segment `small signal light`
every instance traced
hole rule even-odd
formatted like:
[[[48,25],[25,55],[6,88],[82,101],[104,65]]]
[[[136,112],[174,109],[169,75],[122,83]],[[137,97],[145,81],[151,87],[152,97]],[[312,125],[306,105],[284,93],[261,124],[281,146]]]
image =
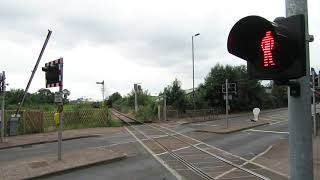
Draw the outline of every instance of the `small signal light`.
[[[276,65],[274,61],[274,57],[273,56],[272,51],[274,48],[274,38],[271,31],[267,31],[261,41],[261,48],[263,52],[263,66],[265,67],[269,67],[274,66]]]

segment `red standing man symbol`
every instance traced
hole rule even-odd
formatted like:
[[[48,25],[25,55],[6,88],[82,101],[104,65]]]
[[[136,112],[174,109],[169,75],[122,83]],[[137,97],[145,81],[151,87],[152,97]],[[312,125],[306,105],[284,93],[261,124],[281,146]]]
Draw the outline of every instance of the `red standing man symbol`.
[[[261,42],[261,46],[263,53],[263,66],[267,67],[270,66],[274,66],[275,64],[273,58],[272,51],[274,47],[274,39],[272,35],[271,31],[267,31]]]

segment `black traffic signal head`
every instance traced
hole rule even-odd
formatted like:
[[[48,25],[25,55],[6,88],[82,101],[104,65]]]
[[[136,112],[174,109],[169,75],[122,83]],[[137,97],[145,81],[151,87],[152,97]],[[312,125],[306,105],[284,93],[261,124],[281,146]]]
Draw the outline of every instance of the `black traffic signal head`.
[[[47,66],[43,67],[42,66],[42,71],[46,72],[45,73],[46,83],[46,85],[51,84],[59,83],[60,81],[60,77],[59,79],[60,73],[59,64],[54,64],[52,65]]]
[[[277,18],[273,23],[259,16],[248,16],[238,21],[230,31],[227,44],[229,53],[230,53],[247,61],[248,71],[250,77],[256,79],[277,80],[281,81],[301,77],[306,74],[305,34],[305,30],[304,15],[297,15],[286,18]]]

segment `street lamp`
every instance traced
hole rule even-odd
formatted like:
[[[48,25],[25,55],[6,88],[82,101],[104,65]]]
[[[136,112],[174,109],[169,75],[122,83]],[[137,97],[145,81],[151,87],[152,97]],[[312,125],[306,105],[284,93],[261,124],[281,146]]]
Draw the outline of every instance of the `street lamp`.
[[[198,33],[192,36],[192,57],[193,71],[193,104],[195,110],[195,99],[194,84],[194,40],[193,40],[195,36],[199,36],[201,34],[199,33]]]

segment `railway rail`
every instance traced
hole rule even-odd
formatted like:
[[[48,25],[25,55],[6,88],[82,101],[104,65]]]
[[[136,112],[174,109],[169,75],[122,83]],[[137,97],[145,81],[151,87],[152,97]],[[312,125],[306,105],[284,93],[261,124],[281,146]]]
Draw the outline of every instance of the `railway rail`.
[[[288,179],[254,163],[240,157],[235,156],[208,145],[202,143],[192,138],[179,133],[173,130],[160,125],[148,124],[143,123],[143,122],[130,117],[116,110],[112,110],[112,113],[126,124],[128,128],[133,134],[135,136],[153,152],[179,174],[186,179],[205,179],[209,180],[218,179],[244,179],[242,180],[261,179],[265,180],[274,179]],[[266,176],[271,174],[271,178]]]

